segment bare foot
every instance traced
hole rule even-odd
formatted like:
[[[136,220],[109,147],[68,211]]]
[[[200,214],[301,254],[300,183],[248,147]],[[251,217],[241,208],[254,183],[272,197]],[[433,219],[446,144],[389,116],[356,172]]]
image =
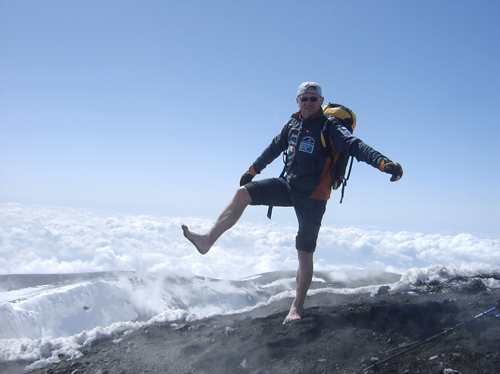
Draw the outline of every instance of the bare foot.
[[[184,236],[195,246],[199,253],[203,255],[207,253],[210,249],[211,245],[207,243],[207,239],[205,235],[202,235],[190,232],[187,226],[183,225],[182,224],[182,228]]]
[[[292,305],[292,306],[287,316],[283,322],[283,324],[286,324],[301,320],[301,312],[298,311],[297,308]]]

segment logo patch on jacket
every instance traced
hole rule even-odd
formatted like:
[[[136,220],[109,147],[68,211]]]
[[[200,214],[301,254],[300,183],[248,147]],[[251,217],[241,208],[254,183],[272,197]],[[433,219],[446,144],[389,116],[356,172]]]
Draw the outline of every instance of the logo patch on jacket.
[[[294,146],[298,145],[297,144],[299,132],[297,130],[293,129],[292,130],[289,135],[289,145]]]
[[[307,136],[303,138],[299,148],[300,151],[305,152],[311,154],[313,153],[315,143],[314,138]]]
[[[352,135],[352,134],[348,129],[343,126],[339,126],[339,130],[343,135],[347,137],[351,137]]]

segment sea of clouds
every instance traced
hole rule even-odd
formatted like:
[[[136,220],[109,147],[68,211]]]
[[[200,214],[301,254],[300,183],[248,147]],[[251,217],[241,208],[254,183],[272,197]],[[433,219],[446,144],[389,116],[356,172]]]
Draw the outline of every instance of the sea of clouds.
[[[81,209],[47,206],[32,206],[16,204],[0,204],[0,274],[73,273],[108,271],[137,271],[157,273],[175,272],[224,279],[238,279],[266,272],[297,269],[297,259],[294,243],[297,227],[292,224],[277,224],[272,222],[260,224],[241,222],[221,237],[209,254],[202,257],[182,235],[181,224],[187,224],[193,231],[204,232],[213,224],[213,220],[186,217],[169,217],[117,214],[108,214]],[[403,273],[409,268],[442,265],[463,269],[491,268],[500,266],[500,236],[478,236],[467,233],[454,235],[430,234],[404,231],[396,232],[359,228],[341,228],[322,226],[315,255],[315,269],[331,271],[343,266]]]

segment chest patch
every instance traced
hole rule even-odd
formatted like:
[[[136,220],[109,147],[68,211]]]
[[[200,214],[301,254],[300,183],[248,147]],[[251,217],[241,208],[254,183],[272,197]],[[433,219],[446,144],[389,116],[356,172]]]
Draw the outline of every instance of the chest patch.
[[[315,143],[314,138],[307,136],[303,138],[299,148],[300,151],[307,153],[312,154],[314,149]]]
[[[298,141],[298,134],[299,134],[298,130],[292,130],[289,135],[289,145],[294,146],[296,146]]]

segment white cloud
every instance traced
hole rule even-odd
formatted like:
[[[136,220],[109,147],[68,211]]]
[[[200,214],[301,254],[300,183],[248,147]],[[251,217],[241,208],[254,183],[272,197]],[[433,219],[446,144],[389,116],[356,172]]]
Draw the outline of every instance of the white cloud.
[[[217,278],[237,279],[259,273],[280,270],[295,270],[297,266],[296,252],[294,248],[297,228],[293,225],[239,223],[231,230],[224,234],[208,254],[202,257],[183,236],[180,227],[183,223],[188,224],[193,231],[205,232],[214,221],[190,218],[142,216],[117,214],[108,215],[79,209],[11,204],[1,204],[0,209],[0,273],[61,273],[124,270],[155,272],[183,272]],[[401,272],[413,267],[422,267],[439,264],[459,268],[486,267],[500,267],[500,238],[480,237],[465,233],[454,236],[401,231],[393,232],[355,228],[337,228],[325,226],[321,230],[315,257],[317,270],[327,270],[342,266],[365,268],[370,267]]]

